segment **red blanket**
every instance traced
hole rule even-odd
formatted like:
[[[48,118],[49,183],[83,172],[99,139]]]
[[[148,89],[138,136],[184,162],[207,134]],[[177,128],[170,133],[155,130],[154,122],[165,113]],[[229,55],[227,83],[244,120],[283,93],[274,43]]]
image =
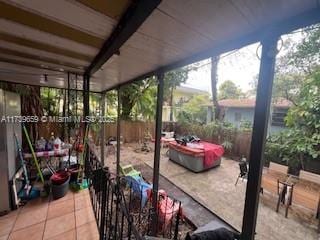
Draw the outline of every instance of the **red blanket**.
[[[213,163],[214,161],[218,159],[223,155],[224,151],[223,147],[220,145],[218,145],[206,142],[201,142],[199,143],[203,145],[204,153],[204,166],[206,167],[210,167]]]

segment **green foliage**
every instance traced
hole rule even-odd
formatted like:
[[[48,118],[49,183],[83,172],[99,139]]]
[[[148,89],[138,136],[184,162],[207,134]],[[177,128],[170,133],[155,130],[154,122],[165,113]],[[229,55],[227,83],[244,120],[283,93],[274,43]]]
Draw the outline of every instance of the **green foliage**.
[[[157,93],[157,89],[156,86],[153,86],[148,88],[145,92],[137,101],[132,111],[134,116],[136,120],[154,120],[156,108],[156,101],[155,97]]]
[[[137,102],[141,100],[142,96],[148,92],[147,90],[151,87],[156,85],[156,83],[155,78],[148,78],[143,80],[135,82],[125,86],[120,89],[121,114],[121,118],[125,120],[132,119],[133,117],[133,109]]]
[[[188,72],[190,71],[189,67],[182,67],[184,68],[179,68],[169,72],[165,73],[164,78],[164,100],[170,102],[171,102],[171,96],[172,92],[176,87],[181,85],[181,84],[186,82],[188,76]]]
[[[230,152],[232,148],[233,145],[232,142],[231,142],[227,140],[225,140],[221,145],[223,146],[226,152]]]
[[[203,139],[206,139],[220,144],[225,143],[228,148],[230,145],[229,143],[233,144],[237,129],[230,123],[218,121],[214,121],[207,124],[200,124],[188,122],[180,123],[182,127],[182,132],[184,132],[184,134],[195,135]]]
[[[105,113],[107,117],[108,117],[110,121],[115,121],[117,117],[117,91],[114,90],[106,92],[106,106]]]
[[[319,161],[320,151],[320,60],[320,24],[304,30],[305,36],[301,42],[294,44],[288,44],[287,52],[284,56],[280,57],[274,87],[274,96],[279,97],[284,97],[293,102],[295,106],[289,109],[286,119],[287,130],[272,136],[267,141],[265,155],[267,161],[285,162],[292,168],[297,169],[304,168],[308,161]]]
[[[244,120],[240,122],[240,129],[243,131],[251,131],[252,129],[252,124],[251,122],[247,120]]]
[[[299,166],[303,168],[307,161],[319,159],[320,153],[320,84],[320,71],[317,71],[310,76],[304,82],[303,86],[299,95],[298,104],[289,110],[289,112],[286,118],[287,130],[273,136],[267,141],[266,154],[267,160],[279,161],[283,161],[287,162],[289,166],[295,167]]]
[[[61,89],[52,88],[46,87],[41,87],[40,92],[41,101],[43,106],[44,114],[48,116],[62,116],[62,111],[64,95],[64,91]]]
[[[309,74],[313,72],[314,68],[320,64],[320,24],[317,24],[305,29],[304,32],[305,37],[303,39],[301,43],[297,44],[295,51],[291,52],[289,55],[289,59],[290,59],[289,63],[293,65],[300,70],[304,71],[304,72]]]
[[[315,72],[305,81],[301,91],[299,102],[295,107],[291,108],[286,118],[286,122],[288,126],[293,132],[301,134],[299,140],[296,147],[305,154],[309,155],[314,159],[320,157],[320,90],[320,72],[319,70]]]
[[[220,85],[219,90],[218,98],[221,100],[224,99],[238,99],[244,97],[244,94],[238,86],[236,86],[236,84],[229,80],[227,80]]]
[[[290,101],[295,105],[297,102],[300,91],[303,81],[304,76],[301,75],[301,74],[289,73],[285,74],[277,74],[275,77],[273,88],[273,99],[276,100],[282,98],[286,99]]]
[[[155,77],[151,77],[143,80],[132,83],[121,88],[120,92],[121,110],[121,118],[126,120],[135,118],[138,119],[145,119],[149,120],[154,118],[155,113],[156,105],[157,82]],[[164,99],[171,102],[172,98],[172,91],[178,86],[186,81],[188,74],[189,68],[184,67],[165,73],[164,78]]]
[[[179,122],[183,123],[187,122],[192,123],[197,123],[202,124],[206,122],[207,112],[207,108],[203,105],[206,104],[210,101],[209,96],[210,95],[195,95],[186,103],[182,104],[182,105],[179,112],[177,118]]]
[[[195,135],[204,140],[218,144],[221,144],[224,148],[226,153],[231,153],[234,145],[237,133],[237,129],[232,124],[224,122],[218,121],[214,121],[216,122],[211,122],[207,124],[200,124],[188,122],[180,123],[181,131],[184,135]]]

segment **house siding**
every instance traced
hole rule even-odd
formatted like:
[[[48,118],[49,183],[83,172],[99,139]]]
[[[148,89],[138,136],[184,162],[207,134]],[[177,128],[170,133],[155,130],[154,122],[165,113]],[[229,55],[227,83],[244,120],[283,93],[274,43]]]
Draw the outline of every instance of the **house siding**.
[[[228,107],[230,108],[225,108],[224,121],[231,123],[238,128],[240,127],[241,121],[248,121],[252,123],[250,124],[253,124],[254,114],[254,108],[244,108]],[[285,127],[279,126],[274,126],[270,125],[271,123],[270,119],[269,118],[268,129],[268,133],[271,134],[277,133],[285,129]],[[238,116],[239,118],[239,113],[241,116],[241,120],[237,119]],[[272,116],[271,112],[270,115],[271,116]],[[237,117],[235,116],[238,115]]]
[[[253,123],[254,109],[252,108],[225,108],[224,120],[227,122],[232,123],[234,126],[239,127],[240,127],[241,120],[242,121],[248,121],[252,123]],[[241,115],[241,119],[236,119],[236,115],[239,114]]]

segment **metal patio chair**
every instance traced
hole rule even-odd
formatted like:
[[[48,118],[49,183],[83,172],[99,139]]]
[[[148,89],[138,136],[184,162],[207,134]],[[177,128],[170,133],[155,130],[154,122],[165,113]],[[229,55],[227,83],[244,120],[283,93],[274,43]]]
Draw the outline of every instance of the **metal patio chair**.
[[[248,174],[248,170],[247,163],[243,161],[241,161],[240,163],[239,161],[239,166],[240,172],[235,183],[235,187],[237,185],[239,178],[242,178],[242,180],[247,179]]]

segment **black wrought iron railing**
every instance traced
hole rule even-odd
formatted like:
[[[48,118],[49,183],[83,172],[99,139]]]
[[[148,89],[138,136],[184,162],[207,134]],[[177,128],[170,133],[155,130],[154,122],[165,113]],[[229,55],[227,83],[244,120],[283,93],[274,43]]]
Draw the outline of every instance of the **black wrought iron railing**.
[[[89,182],[89,190],[93,208],[101,240],[112,239],[144,239],[144,236],[151,235],[155,235],[162,238],[175,239],[179,239],[179,227],[182,217],[181,202],[173,198],[166,195],[165,192],[158,191],[158,205],[157,210],[153,208],[150,200],[153,195],[151,188],[138,186],[134,179],[124,176],[120,177],[111,173],[108,168],[103,168],[97,157],[91,152],[87,162],[86,163],[85,172]],[[151,225],[151,220],[155,213],[157,221],[156,226]]]

